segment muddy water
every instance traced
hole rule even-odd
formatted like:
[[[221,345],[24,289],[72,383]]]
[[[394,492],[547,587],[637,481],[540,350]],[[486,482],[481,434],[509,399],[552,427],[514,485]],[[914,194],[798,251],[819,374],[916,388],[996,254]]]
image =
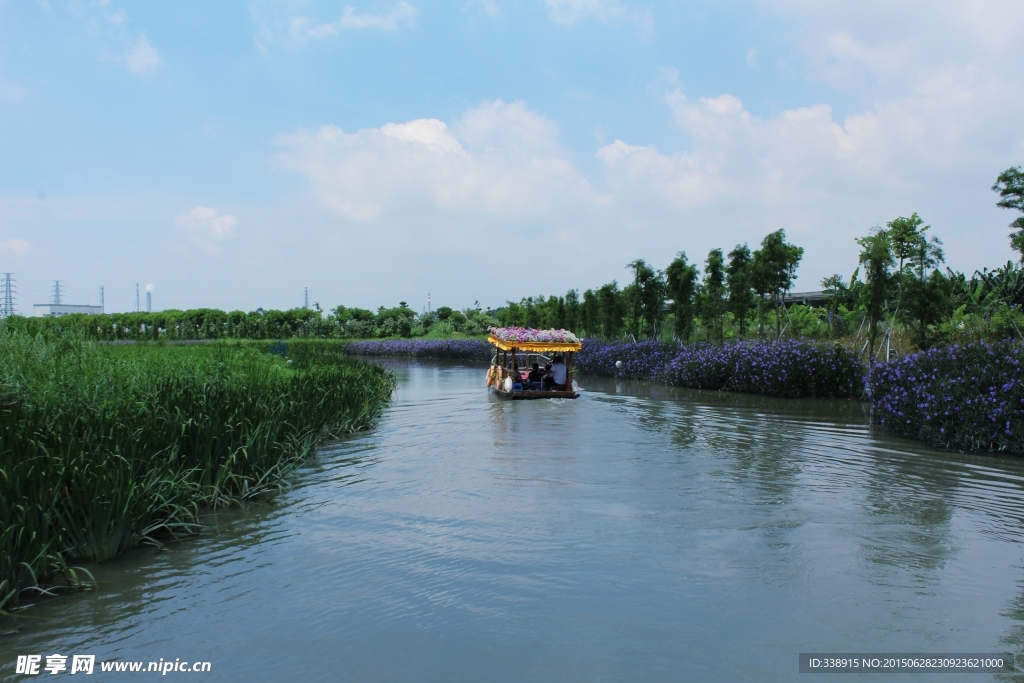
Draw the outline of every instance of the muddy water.
[[[0,676],[13,678],[16,654],[95,654],[98,661],[210,661],[210,673],[167,676],[220,681],[735,681],[804,680],[797,672],[798,652],[1024,652],[1024,464],[1013,460],[939,453],[869,430],[863,405],[848,402],[784,401],[585,379],[580,400],[509,402],[487,395],[482,365],[394,364],[401,386],[377,430],[322,449],[277,501],[208,515],[203,535],[160,551],[142,549],[95,568],[100,590],[39,603],[17,633],[0,638]],[[954,676],[886,676],[885,680],[963,680]],[[99,672],[89,680],[123,680],[134,676]],[[860,676],[815,676],[813,680],[859,681]]]

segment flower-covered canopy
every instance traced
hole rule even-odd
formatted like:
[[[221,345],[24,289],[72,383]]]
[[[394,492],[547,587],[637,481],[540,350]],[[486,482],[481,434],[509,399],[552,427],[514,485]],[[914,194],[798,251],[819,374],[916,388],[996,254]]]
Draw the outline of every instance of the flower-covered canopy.
[[[489,327],[490,335],[488,341],[503,350],[517,349],[526,351],[551,352],[579,351],[582,347],[579,338],[573,333],[563,329],[540,330],[513,326],[503,328]]]

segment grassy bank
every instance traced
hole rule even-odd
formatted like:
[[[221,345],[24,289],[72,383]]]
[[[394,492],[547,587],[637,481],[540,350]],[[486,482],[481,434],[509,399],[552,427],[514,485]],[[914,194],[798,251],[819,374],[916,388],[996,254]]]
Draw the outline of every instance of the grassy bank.
[[[69,334],[46,339],[0,328],[0,608],[16,599],[20,591],[49,577],[64,574],[74,561],[103,561],[134,545],[194,531],[199,508],[275,490],[318,442],[372,425],[394,389],[394,378],[383,369],[327,351],[298,353],[291,359],[235,344],[182,347],[141,346],[115,347],[96,345]]]

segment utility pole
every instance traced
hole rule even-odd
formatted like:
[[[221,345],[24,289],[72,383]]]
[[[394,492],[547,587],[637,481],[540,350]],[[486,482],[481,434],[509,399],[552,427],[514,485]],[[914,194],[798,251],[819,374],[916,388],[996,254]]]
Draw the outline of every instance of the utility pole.
[[[139,283],[136,283],[136,312],[141,312],[140,299],[140,292]]]
[[[63,296],[63,289],[60,280],[55,280],[54,282],[51,300],[51,304],[56,305],[61,305]]]
[[[105,305],[104,290],[104,286],[101,285],[99,288],[99,295],[100,301],[101,313],[105,313]]]
[[[15,314],[14,305],[14,286],[11,273],[4,273],[3,300],[0,304],[0,318],[6,318]]]
[[[308,310],[309,306],[308,287],[304,287],[304,308]]]

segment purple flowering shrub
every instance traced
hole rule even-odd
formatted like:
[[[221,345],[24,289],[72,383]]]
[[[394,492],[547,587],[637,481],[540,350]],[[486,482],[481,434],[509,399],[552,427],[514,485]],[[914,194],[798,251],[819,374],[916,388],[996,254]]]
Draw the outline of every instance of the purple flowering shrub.
[[[710,344],[676,345],[651,341],[637,342],[604,342],[587,339],[574,365],[580,373],[659,381],[677,386],[760,394],[790,398],[803,397],[859,397],[863,395],[864,367],[853,352],[841,346],[797,340],[784,340],[776,342],[735,342],[718,345]],[[622,367],[618,370],[614,364],[621,359]]]
[[[586,339],[574,362],[575,371],[583,375],[614,376],[660,382],[682,387],[733,391],[783,397],[862,397],[864,392],[864,367],[852,352],[839,345],[793,340],[774,342],[736,342],[719,345],[707,344],[684,345],[663,343],[656,341],[614,342]],[[488,361],[493,357],[493,348],[487,341],[468,339],[392,339],[351,342],[345,345],[345,352],[352,355],[439,358]],[[622,368],[616,368],[615,361],[622,361]]]
[[[1024,454],[1024,384],[1022,380],[1024,345],[1013,340],[991,344],[983,342],[930,349],[888,363],[876,365],[868,375],[868,394],[873,407],[873,420],[899,435],[918,439],[934,446],[959,450],[1001,451]]]
[[[486,340],[448,338],[446,339],[393,339],[350,342],[345,345],[345,353],[353,355],[403,357],[448,358],[453,359],[489,361],[493,357],[494,349]]]

